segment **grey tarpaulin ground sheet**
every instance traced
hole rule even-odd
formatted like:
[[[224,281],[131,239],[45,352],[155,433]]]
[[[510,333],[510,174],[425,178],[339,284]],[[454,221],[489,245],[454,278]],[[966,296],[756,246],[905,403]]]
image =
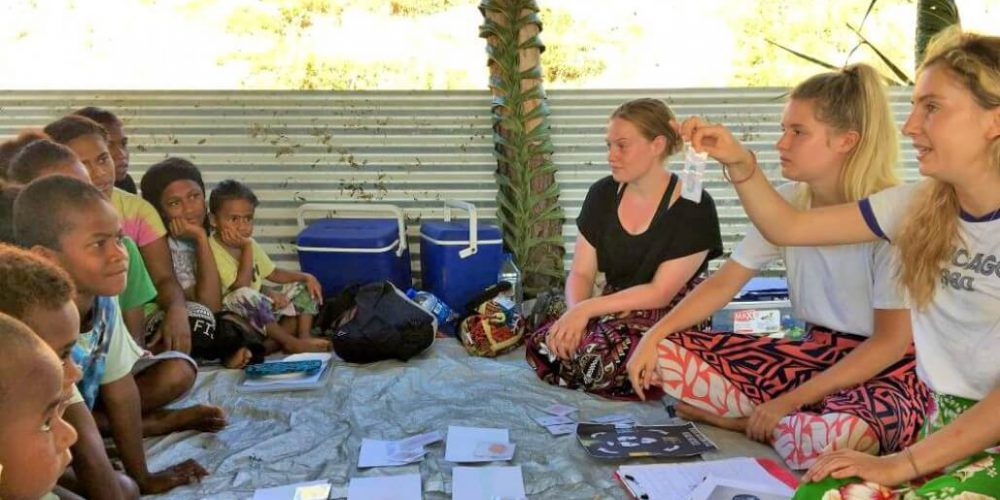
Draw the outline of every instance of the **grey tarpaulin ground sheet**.
[[[451,463],[444,461],[444,443],[434,444],[422,462],[409,466],[358,470],[356,465],[362,438],[395,439],[433,430],[446,431],[449,425],[509,428],[511,441],[518,447],[510,464],[522,466],[526,494],[533,499],[572,499],[627,498],[625,491],[611,476],[619,462],[609,462],[589,457],[573,435],[554,437],[530,418],[544,413],[540,410],[556,402],[579,407],[581,417],[628,412],[642,424],[666,423],[671,421],[659,401],[635,403],[609,401],[581,392],[554,387],[540,381],[525,361],[523,348],[496,359],[478,358],[467,355],[455,338],[442,338],[423,354],[407,362],[389,361],[360,366],[336,361],[322,389],[288,393],[248,394],[235,390],[242,372],[233,370],[202,371],[191,395],[177,404],[210,403],[223,407],[228,414],[229,426],[217,434],[187,432],[146,441],[149,469],[158,470],[188,458],[196,459],[211,473],[199,484],[180,488],[156,498],[194,499],[198,498],[249,499],[257,488],[317,479],[331,480],[336,496],[345,497],[350,478],[420,472],[425,499],[451,499]],[[736,456],[777,457],[771,448],[750,441],[741,435],[705,426],[699,426],[720,448],[703,458],[714,459]],[[632,459],[627,463],[655,463],[655,459]]]

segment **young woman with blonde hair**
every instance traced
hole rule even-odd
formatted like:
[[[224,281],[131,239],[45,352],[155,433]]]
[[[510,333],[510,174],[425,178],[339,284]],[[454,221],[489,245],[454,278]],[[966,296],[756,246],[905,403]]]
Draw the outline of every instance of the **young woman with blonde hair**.
[[[921,173],[929,178],[917,184],[891,188],[856,202],[802,211],[785,202],[760,173],[755,158],[721,126],[707,124],[697,118],[686,120],[681,133],[725,166],[752,221],[766,238],[782,245],[838,245],[885,239],[897,247],[900,257],[899,282],[911,298],[911,316],[919,376],[932,392],[920,441],[892,455],[877,457],[846,449],[823,454],[804,477],[808,483],[797,492],[796,499],[877,498],[932,499],[995,499],[1000,492],[1000,424],[996,418],[1000,409],[1000,249],[1000,38],[967,34],[954,27],[941,34],[929,46],[913,91],[913,108],[903,129],[916,149]]]
[[[579,233],[565,291],[566,311],[553,311],[551,319],[526,337],[528,362],[543,380],[552,384],[591,392],[607,398],[636,399],[624,366],[643,333],[700,281],[709,260],[721,255],[722,247],[715,204],[708,193],[702,193],[698,203],[681,197],[680,179],[663,167],[667,158],[682,147],[673,113],[661,100],[645,98],[622,103],[610,116],[607,131],[608,160],[612,174],[591,185],[577,221]],[[605,273],[607,284],[599,296],[591,296],[598,271]]]
[[[915,374],[909,318],[906,303],[895,282],[897,261],[888,243],[878,242],[832,247],[788,247],[771,244],[752,226],[727,263],[646,334],[629,367],[632,382],[643,390],[656,378],[664,391],[682,401],[678,409],[684,416],[746,433],[750,437],[772,445],[791,468],[807,469],[825,449],[852,448],[870,453],[893,452],[913,442],[922,423],[927,391]],[[818,74],[799,84],[792,92],[781,119],[783,132],[777,144],[783,176],[793,181],[778,188],[782,198],[803,209],[856,201],[897,184],[898,137],[881,76],[870,66],[858,63],[840,71]],[[724,306],[761,269],[780,257],[786,264],[794,315],[808,323],[806,336],[800,341],[718,332],[681,331]]]

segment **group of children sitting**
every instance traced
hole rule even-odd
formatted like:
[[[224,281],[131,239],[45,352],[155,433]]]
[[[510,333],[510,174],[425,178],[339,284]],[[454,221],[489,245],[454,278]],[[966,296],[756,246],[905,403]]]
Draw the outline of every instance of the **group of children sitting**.
[[[170,157],[152,166],[141,179],[141,198],[128,172],[128,141],[120,119],[109,111],[89,106],[37,130],[28,130],[0,146],[0,171],[5,179],[0,190],[0,340],[5,358],[1,383],[0,499],[40,498],[55,489],[61,497],[116,499],[164,492],[202,477],[207,472],[193,459],[154,473],[147,468],[142,438],[189,430],[217,432],[227,424],[223,409],[205,404],[178,409],[166,408],[193,388],[199,363],[219,361],[228,368],[241,368],[279,350],[291,353],[330,350],[330,341],[312,336],[312,321],[322,300],[322,287],[312,275],[278,268],[252,237],[257,199],[251,189],[236,180],[221,181],[208,198],[200,170],[188,160]],[[111,436],[124,474],[113,467],[102,436]],[[278,291],[263,288],[264,280],[283,285]],[[67,470],[68,450],[72,450],[72,466]],[[60,378],[51,373],[62,364]]]

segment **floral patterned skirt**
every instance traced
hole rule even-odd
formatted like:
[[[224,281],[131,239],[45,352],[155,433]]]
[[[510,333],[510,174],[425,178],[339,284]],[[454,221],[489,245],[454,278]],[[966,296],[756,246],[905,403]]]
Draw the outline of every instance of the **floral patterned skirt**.
[[[283,309],[275,310],[274,303],[268,296],[261,292],[248,287],[243,287],[232,291],[223,298],[223,309],[235,313],[246,320],[253,328],[262,334],[265,334],[266,325],[277,321],[283,316],[295,316],[301,314],[310,314],[314,315],[318,313],[318,303],[309,293],[308,288],[302,283],[296,282],[283,285],[279,292],[289,298],[289,304]]]
[[[1000,498],[1000,447],[994,447],[962,460],[944,469],[896,488],[892,488],[854,478],[838,480],[829,478],[820,482],[801,485],[793,500],[833,500],[862,499],[897,500],[988,500]],[[977,403],[977,401],[944,394],[932,394],[921,438],[939,430]]]

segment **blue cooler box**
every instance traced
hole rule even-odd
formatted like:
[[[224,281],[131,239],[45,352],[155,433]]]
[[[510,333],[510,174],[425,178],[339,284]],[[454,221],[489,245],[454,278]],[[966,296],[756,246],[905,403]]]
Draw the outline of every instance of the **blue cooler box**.
[[[470,202],[446,201],[444,221],[431,221],[421,224],[421,265],[422,287],[442,300],[456,313],[464,314],[466,304],[480,291],[496,283],[503,259],[502,233],[497,226],[479,224],[476,209]],[[469,212],[469,220],[451,221],[451,206]]]
[[[298,211],[299,233],[296,246],[301,269],[316,276],[322,287],[324,296],[334,296],[351,284],[363,284],[387,279],[404,291],[412,286],[410,256],[406,241],[405,228],[402,211],[394,205],[316,204],[303,204]],[[393,218],[343,218],[340,213],[392,214]],[[306,227],[304,215],[308,212],[327,212],[327,218],[316,220]]]

